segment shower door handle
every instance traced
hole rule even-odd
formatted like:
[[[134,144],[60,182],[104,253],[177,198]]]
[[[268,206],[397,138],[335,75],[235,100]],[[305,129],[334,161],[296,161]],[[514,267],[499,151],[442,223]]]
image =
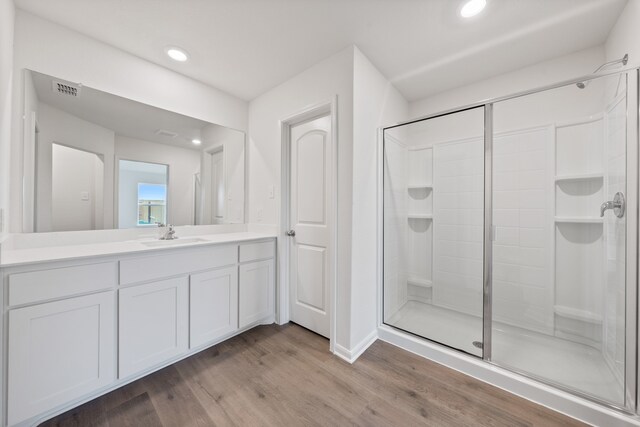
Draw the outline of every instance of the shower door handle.
[[[621,218],[624,216],[626,204],[624,194],[618,191],[614,196],[613,201],[608,201],[603,203],[600,208],[600,217],[604,217],[605,211],[609,209],[613,210],[616,217]]]

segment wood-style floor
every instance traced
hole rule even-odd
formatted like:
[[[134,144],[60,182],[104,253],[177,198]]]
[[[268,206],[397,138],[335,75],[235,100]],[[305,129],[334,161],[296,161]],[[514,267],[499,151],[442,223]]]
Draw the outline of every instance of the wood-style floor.
[[[351,425],[358,426],[555,426],[583,425],[570,418],[380,341],[375,342],[353,366],[330,354],[327,340],[293,324],[283,326],[270,325],[256,328],[61,415],[43,424],[47,426],[214,426],[303,426],[310,425],[333,426]]]

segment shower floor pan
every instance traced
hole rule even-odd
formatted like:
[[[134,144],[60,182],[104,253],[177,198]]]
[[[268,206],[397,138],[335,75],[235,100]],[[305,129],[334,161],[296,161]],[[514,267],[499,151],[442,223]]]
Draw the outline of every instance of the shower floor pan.
[[[600,350],[583,344],[544,334],[498,323],[494,325],[492,335],[492,361],[502,366],[508,367],[596,397],[618,405],[623,405],[623,386],[605,360]],[[480,357],[483,352],[472,343],[482,341],[482,319],[477,317],[440,307],[415,301],[409,301],[384,323]]]

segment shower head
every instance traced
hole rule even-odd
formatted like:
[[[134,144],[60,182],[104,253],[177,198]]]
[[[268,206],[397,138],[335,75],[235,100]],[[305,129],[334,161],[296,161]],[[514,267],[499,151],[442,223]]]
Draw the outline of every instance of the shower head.
[[[623,58],[616,60],[611,61],[604,64],[597,68],[593,73],[594,74],[607,67],[616,64],[621,63],[624,67],[628,62],[628,54],[625,54]],[[587,87],[590,81],[591,80],[587,81],[581,82],[576,83],[576,86],[581,89],[583,89]]]

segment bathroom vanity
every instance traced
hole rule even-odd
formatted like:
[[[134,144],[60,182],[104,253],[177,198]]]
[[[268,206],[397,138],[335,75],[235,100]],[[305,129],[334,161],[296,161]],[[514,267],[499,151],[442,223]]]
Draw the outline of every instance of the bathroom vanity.
[[[199,236],[163,242],[155,240],[114,242],[12,250],[2,253],[4,351],[3,384],[8,425],[32,425],[148,374],[255,326],[274,322],[276,239],[268,234],[242,232]]]

